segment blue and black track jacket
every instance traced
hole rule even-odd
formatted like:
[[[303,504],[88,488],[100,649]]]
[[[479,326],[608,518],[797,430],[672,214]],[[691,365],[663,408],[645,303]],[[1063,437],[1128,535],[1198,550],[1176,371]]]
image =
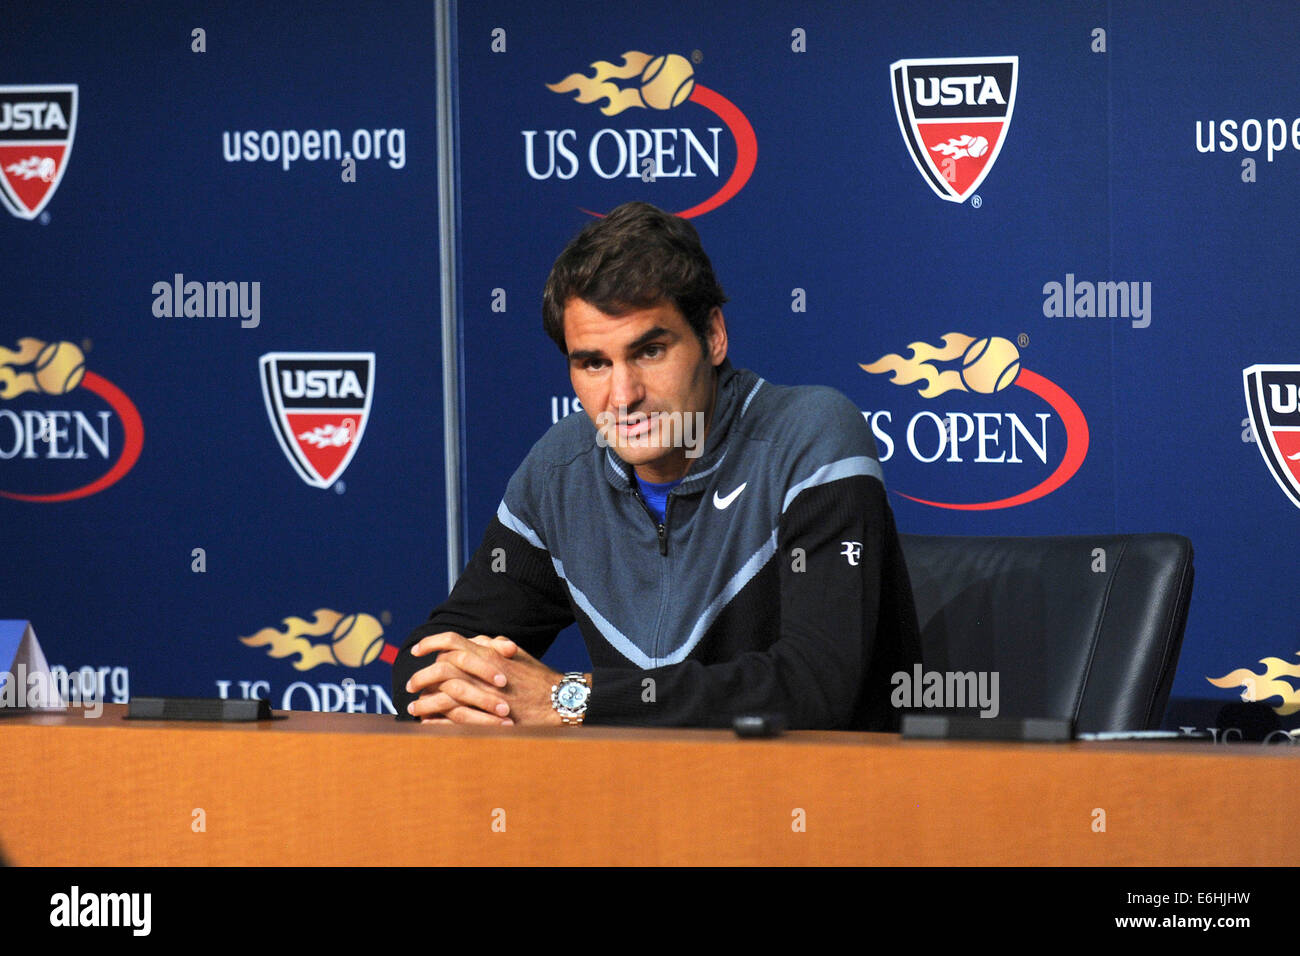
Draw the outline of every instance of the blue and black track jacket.
[[[891,675],[920,660],[916,617],[907,573],[872,436],[861,412],[844,395],[827,387],[779,387],[725,362],[720,366],[717,403],[703,453],[671,493],[662,525],[642,502],[630,467],[600,442],[590,417],[576,412],[559,421],[538,441],[513,477],[476,553],[448,597],[409,638],[394,664],[394,701],[400,716],[412,697],[403,687],[414,671],[432,662],[409,654],[418,639],[441,631],[508,636],[539,659],[560,630],[577,620],[593,663],[592,691],[586,721],[592,724],[725,727],[740,713],[783,713],[792,728],[893,730],[899,717],[889,705]]]

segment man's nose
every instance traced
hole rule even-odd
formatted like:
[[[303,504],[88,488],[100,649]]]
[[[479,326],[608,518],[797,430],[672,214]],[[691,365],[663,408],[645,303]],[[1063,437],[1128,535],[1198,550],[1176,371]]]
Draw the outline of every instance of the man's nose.
[[[614,363],[612,370],[610,401],[613,406],[634,410],[644,397],[644,391],[638,370],[630,363]]]

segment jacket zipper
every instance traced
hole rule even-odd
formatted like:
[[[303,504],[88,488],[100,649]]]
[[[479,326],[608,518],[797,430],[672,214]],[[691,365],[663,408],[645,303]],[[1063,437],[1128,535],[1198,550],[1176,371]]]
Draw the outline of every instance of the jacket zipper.
[[[660,549],[661,555],[667,555],[667,523],[673,502],[672,491],[670,491],[666,499],[665,508],[664,521],[658,525],[658,530]]]
[[[665,517],[663,522],[659,521],[646,502],[639,489],[633,487],[633,492],[647,514],[655,525],[660,555],[667,555],[667,528],[666,524],[668,511],[672,502],[671,491],[668,497],[665,508]]]

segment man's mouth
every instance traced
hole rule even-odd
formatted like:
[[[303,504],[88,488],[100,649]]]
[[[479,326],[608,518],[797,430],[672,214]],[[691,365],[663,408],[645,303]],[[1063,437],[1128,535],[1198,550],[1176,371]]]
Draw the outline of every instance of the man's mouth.
[[[632,436],[646,433],[657,421],[661,413],[641,411],[632,413],[623,410],[623,418],[618,418],[617,413],[611,412],[609,416],[619,433]]]
[[[640,416],[634,416],[623,421],[618,422],[618,428],[621,434],[630,437],[638,436],[648,432],[652,424],[653,419],[649,416],[644,415]]]

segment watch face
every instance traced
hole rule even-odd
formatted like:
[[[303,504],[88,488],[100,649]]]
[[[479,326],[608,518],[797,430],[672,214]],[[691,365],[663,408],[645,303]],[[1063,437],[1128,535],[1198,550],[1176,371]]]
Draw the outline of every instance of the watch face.
[[[561,684],[557,696],[557,701],[560,707],[570,711],[577,711],[582,708],[586,701],[588,694],[588,688],[582,683],[574,681]]]

